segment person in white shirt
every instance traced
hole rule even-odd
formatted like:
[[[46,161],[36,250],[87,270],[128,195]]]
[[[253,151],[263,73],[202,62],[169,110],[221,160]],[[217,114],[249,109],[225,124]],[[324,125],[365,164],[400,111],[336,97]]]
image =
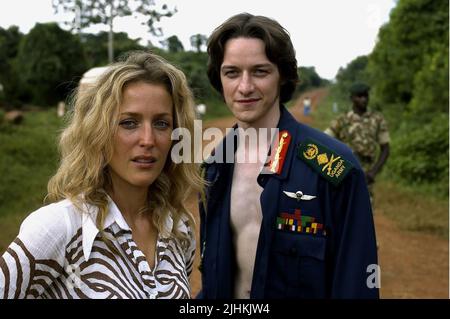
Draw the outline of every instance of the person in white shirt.
[[[172,146],[171,133],[176,127],[183,127],[192,132],[195,118],[193,98],[184,74],[159,56],[144,52],[135,52],[120,62],[113,64],[93,83],[76,94],[69,123],[60,137],[61,162],[57,172],[49,181],[47,198],[51,203],[30,214],[22,224],[18,235],[0,259],[0,298],[187,298],[191,296],[189,278],[192,269],[196,245],[193,217],[185,205],[189,193],[202,191],[203,183],[196,164],[183,162],[176,165],[169,155]]]

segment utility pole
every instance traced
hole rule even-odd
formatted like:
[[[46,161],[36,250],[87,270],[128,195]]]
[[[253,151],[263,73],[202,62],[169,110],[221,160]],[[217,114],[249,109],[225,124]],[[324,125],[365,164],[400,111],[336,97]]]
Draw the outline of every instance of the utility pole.
[[[113,19],[114,17],[113,12],[114,14],[113,7],[113,0],[110,0],[109,3],[110,8],[109,21],[108,20],[109,24],[108,45],[108,57],[109,63],[112,63],[114,59],[113,42],[113,36],[114,38],[113,29]]]

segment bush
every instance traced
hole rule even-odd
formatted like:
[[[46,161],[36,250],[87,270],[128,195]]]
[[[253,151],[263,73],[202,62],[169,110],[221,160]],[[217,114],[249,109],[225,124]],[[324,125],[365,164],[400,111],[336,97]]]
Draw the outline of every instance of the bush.
[[[431,122],[419,124],[408,124],[401,128],[392,142],[392,152],[391,157],[388,162],[388,166],[393,173],[398,177],[409,183],[428,184],[436,184],[439,191],[442,195],[448,193],[449,173],[449,139],[448,132],[449,128],[448,115],[441,114],[435,117]]]

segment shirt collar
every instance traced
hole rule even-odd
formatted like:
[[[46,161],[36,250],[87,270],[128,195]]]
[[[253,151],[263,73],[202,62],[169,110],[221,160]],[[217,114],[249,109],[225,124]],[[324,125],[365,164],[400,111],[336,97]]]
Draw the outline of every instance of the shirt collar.
[[[96,224],[96,220],[98,212],[98,208],[94,206],[86,204],[87,208],[82,214],[82,240],[83,252],[85,260],[88,261],[92,248],[95,239],[99,231]],[[112,225],[114,222],[123,230],[131,231],[131,228],[129,227],[114,201],[108,196],[108,208],[107,215],[104,222],[103,229],[104,230]]]
[[[89,260],[95,238],[99,232],[96,224],[96,220],[98,209],[91,205],[86,205],[87,209],[82,214],[82,238],[83,254],[86,262]],[[102,231],[109,227],[115,222],[122,230],[131,231],[131,229],[125,220],[119,209],[112,199],[108,195],[108,214],[105,220]],[[173,229],[173,219],[170,213],[165,222],[165,231],[158,235],[163,238],[169,238]],[[181,232],[187,232],[184,226],[180,228]],[[179,222],[183,225],[182,221]]]

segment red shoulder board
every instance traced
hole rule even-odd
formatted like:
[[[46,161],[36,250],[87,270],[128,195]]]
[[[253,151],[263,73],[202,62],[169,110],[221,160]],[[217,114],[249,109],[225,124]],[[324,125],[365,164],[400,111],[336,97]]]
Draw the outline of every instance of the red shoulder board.
[[[280,174],[282,170],[286,155],[291,140],[291,136],[287,130],[282,130],[284,131],[279,132],[279,138],[275,140],[274,144],[272,145],[271,152],[271,156],[266,168],[271,173]]]

